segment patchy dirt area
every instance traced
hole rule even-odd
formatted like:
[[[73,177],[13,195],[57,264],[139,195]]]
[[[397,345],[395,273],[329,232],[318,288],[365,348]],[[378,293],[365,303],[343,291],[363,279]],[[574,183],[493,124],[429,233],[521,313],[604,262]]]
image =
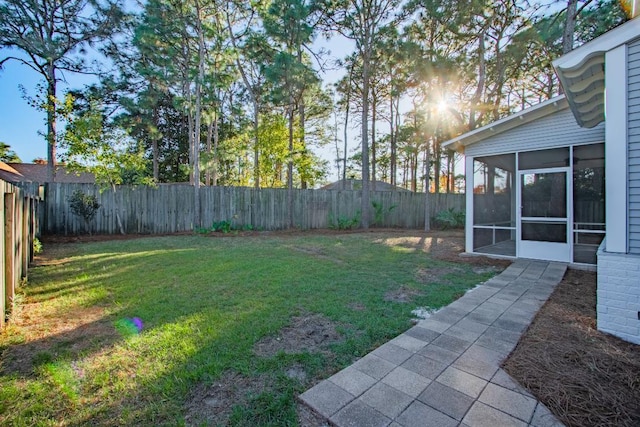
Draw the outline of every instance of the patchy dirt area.
[[[227,420],[231,414],[235,406],[246,404],[251,397],[268,390],[272,385],[267,381],[266,377],[260,376],[247,377],[234,372],[227,372],[218,380],[211,385],[200,384],[192,389],[184,405],[186,424],[190,426],[211,425],[217,425],[222,420]]]
[[[452,273],[458,273],[464,270],[458,267],[434,267],[426,269],[419,269],[416,273],[416,279],[419,283],[426,284],[430,284],[442,280],[442,276]]]
[[[504,363],[504,369],[540,400],[567,426],[640,426],[640,346],[628,343],[610,335],[599,332],[596,328],[596,273],[570,270],[551,297],[542,308],[514,351]]]
[[[385,293],[384,300],[389,302],[408,303],[412,301],[413,297],[421,295],[421,293],[417,290],[413,289],[403,286],[401,287]]]
[[[293,317],[290,324],[279,331],[278,335],[265,337],[254,345],[254,353],[261,357],[273,357],[281,351],[288,354],[300,353],[305,351],[312,352],[325,352],[328,345],[343,340],[342,336],[337,332],[335,323],[323,316],[318,314],[311,314],[303,316]]]
[[[62,354],[70,355],[75,358],[91,349],[105,347],[121,338],[111,322],[105,319],[104,308],[98,307],[77,308],[70,315],[63,317],[47,317],[44,323],[42,317],[29,315],[38,308],[27,306],[35,306],[39,304],[28,304],[20,308],[20,312],[11,320],[31,338],[27,342],[7,347],[1,354],[0,372],[4,374],[16,374],[27,377],[35,374],[33,370],[40,365],[54,360]]]

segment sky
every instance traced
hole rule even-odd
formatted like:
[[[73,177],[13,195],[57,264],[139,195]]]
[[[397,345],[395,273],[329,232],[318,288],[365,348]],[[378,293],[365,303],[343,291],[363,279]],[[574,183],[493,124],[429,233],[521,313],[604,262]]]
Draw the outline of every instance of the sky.
[[[46,158],[46,144],[44,135],[46,131],[45,113],[32,108],[24,98],[20,87],[23,87],[27,95],[33,97],[37,92],[37,85],[43,81],[42,77],[32,69],[16,60],[6,62],[0,72],[0,141],[10,145],[23,162],[31,162],[36,158]],[[71,88],[79,88],[93,80],[91,77],[67,73],[60,76],[62,80],[58,86],[58,93],[62,93]],[[18,51],[10,51],[12,56],[18,56]]]

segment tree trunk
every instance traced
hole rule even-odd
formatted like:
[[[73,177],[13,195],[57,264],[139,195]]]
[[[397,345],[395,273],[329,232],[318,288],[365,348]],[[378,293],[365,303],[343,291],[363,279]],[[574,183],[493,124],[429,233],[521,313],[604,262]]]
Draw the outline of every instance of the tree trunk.
[[[396,157],[397,155],[396,150],[395,135],[395,131],[394,120],[395,122],[394,113],[394,104],[393,95],[390,95],[390,181],[391,185],[396,186],[396,164],[397,160]]]
[[[211,186],[211,171],[213,162],[212,157],[212,146],[213,132],[214,122],[216,121],[215,117],[208,123],[207,128],[206,149],[208,161],[208,165],[206,166],[205,177],[205,186]]]
[[[374,91],[372,98],[372,119],[371,142],[372,161],[371,165],[372,187],[372,191],[376,191],[376,165],[377,161],[376,156],[376,120],[377,98]]]
[[[343,168],[342,185],[342,190],[346,190],[346,172],[347,168],[348,146],[348,129],[349,115],[351,92],[351,86],[354,66],[354,62],[352,62],[349,75],[349,79],[347,88],[345,111],[344,138]]]
[[[362,93],[362,114],[361,118],[362,146],[362,186],[361,209],[361,223],[363,229],[369,229],[369,206],[370,202],[369,185],[369,152],[368,129],[369,98],[370,54],[370,48],[368,45],[363,53],[362,76],[363,80]]]
[[[424,231],[430,231],[430,194],[429,189],[430,185],[429,178],[429,166],[430,160],[429,145],[428,140],[426,144],[425,155],[425,220]]]
[[[339,179],[341,177],[340,156],[340,151],[338,141],[338,120],[337,111],[334,105],[333,116],[334,114],[334,141],[336,153],[336,159],[337,175]]]
[[[119,210],[118,205],[116,201],[116,185],[112,183],[111,186],[113,194],[114,204],[114,208],[116,220],[117,225],[119,229],[121,235],[125,235],[125,231],[122,223]]]
[[[56,102],[56,88],[57,84],[56,77],[56,69],[54,64],[51,62],[46,66],[47,72],[47,141],[47,174],[49,182],[55,182],[56,166],[56,150],[57,140],[56,129],[57,125]]]
[[[293,180],[293,165],[294,143],[294,128],[293,124],[294,120],[294,107],[292,103],[289,107],[288,117],[289,116],[288,130],[289,148],[289,157],[287,165],[287,186],[288,190],[287,193],[288,215],[288,227],[293,228]]]
[[[563,54],[570,52],[573,48],[575,28],[576,24],[577,12],[577,6],[578,0],[567,0],[566,17],[565,24],[563,29],[562,44]]]
[[[219,129],[218,116],[216,112],[214,120],[213,141],[212,174],[212,185],[217,187],[217,182],[218,178],[217,174],[218,160],[219,135]]]
[[[201,227],[200,208],[200,152],[201,133],[202,101],[202,83],[204,79],[205,46],[204,37],[204,31],[202,27],[202,11],[200,7],[200,3],[196,0],[196,7],[197,13],[196,22],[196,26],[198,37],[198,74],[195,87],[195,122],[194,145],[193,149],[194,155],[194,227]]]
[[[258,103],[254,100],[254,115],[253,120],[254,142],[254,186],[256,189],[260,187],[260,181],[259,158],[259,140],[258,136],[259,130],[259,107]]]
[[[434,193],[440,193],[440,183],[442,160],[441,150],[440,146],[440,142],[435,138],[433,142],[434,174]]]
[[[417,192],[417,183],[418,161],[418,152],[417,150],[411,154],[411,191],[413,192]]]
[[[485,47],[485,32],[482,31],[478,39],[478,55],[479,59],[478,70],[478,85],[471,101],[469,120],[469,130],[474,130],[477,126],[477,119],[475,115],[482,99],[482,95],[484,91],[485,80],[486,76]]]
[[[159,154],[158,139],[157,134],[154,133],[152,136],[152,156],[153,178],[153,182],[158,183],[159,181]],[[156,128],[159,128],[158,120],[158,112],[157,105],[154,105],[152,114],[153,118],[153,123]]]
[[[348,145],[347,140],[348,142],[348,132],[349,110],[349,98],[348,96],[345,113],[344,134],[344,144],[343,159],[342,182],[342,190],[346,190],[346,175],[347,165]]]
[[[305,128],[306,113],[305,108],[304,95],[303,91],[300,95],[298,109],[299,120],[300,134],[301,148],[302,152],[306,153]],[[298,61],[301,65],[303,62],[303,53],[302,49],[298,49]],[[301,189],[307,189],[308,184],[301,175]]]

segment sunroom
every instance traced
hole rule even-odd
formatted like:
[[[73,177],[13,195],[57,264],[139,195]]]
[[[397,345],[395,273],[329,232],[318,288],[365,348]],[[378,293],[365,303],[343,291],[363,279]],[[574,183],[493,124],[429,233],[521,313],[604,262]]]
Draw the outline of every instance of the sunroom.
[[[584,264],[595,264],[597,251],[605,233],[604,127],[602,123],[590,128],[579,127],[564,96],[560,96],[446,142],[447,147],[464,151],[466,160],[467,215],[466,232],[466,252],[496,256],[530,258]]]

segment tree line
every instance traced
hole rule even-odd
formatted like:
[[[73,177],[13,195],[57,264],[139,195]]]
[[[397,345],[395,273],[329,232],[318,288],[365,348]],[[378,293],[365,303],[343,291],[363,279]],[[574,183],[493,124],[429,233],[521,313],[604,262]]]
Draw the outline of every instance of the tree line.
[[[520,0],[251,0],[146,0],[127,11],[120,0],[0,0],[0,66],[11,59],[27,65],[42,76],[42,85],[27,100],[46,114],[49,174],[52,180],[56,159],[92,169],[111,186],[125,182],[192,182],[197,197],[199,185],[233,185],[263,187],[307,188],[319,184],[334,166],[342,179],[362,178],[362,226],[369,226],[369,193],[380,180],[416,191],[455,192],[462,185],[455,171],[456,153],[441,149],[442,142],[560,93],[561,89],[551,66],[551,60],[627,20],[622,3],[612,0],[570,0],[537,4]],[[66,73],[96,73],[99,83],[58,94],[58,84]],[[353,46],[353,52],[335,61],[316,42],[323,37]],[[318,147],[330,147],[335,153],[335,165],[317,156]],[[322,77],[332,69],[343,74],[334,85],[323,84]]]

